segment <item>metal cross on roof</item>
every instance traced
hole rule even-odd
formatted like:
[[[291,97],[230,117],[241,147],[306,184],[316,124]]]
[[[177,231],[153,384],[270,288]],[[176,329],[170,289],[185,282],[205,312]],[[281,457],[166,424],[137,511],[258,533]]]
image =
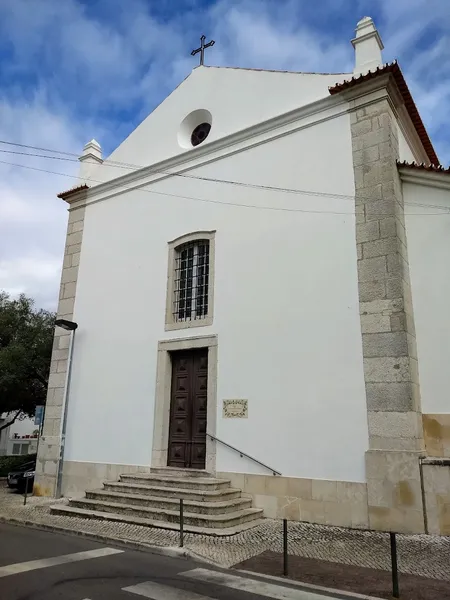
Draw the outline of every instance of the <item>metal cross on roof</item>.
[[[201,39],[201,46],[191,52],[191,55],[194,56],[199,53],[200,53],[200,65],[204,65],[204,53],[205,49],[210,47],[214,45],[216,41],[212,40],[206,44],[205,45],[206,36],[202,35],[200,39]]]

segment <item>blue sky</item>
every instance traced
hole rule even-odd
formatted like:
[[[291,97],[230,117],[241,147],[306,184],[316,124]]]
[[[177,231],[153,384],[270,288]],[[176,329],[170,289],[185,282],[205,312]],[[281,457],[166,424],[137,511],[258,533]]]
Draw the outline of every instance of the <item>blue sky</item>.
[[[450,138],[448,124],[450,109],[450,7],[448,0],[177,0],[0,0],[0,139],[80,154],[83,144],[95,137],[108,155],[134,128],[190,71],[198,62],[189,55],[203,33],[217,42],[208,53],[207,64],[305,71],[352,72],[354,56],[351,41],[357,21],[367,14],[373,18],[385,44],[384,61],[398,59],[442,163],[450,164]],[[55,197],[57,192],[71,186],[75,180],[0,163],[0,287],[15,293],[23,291],[36,297],[38,304],[51,308],[56,306],[61,259],[64,243],[66,214],[64,204]],[[0,160],[71,174],[77,170],[74,164],[0,153]]]

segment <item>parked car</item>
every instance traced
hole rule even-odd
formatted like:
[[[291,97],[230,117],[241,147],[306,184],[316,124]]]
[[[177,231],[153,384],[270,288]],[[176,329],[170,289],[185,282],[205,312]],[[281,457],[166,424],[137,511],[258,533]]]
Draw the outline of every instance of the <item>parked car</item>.
[[[24,493],[26,489],[28,493],[32,493],[34,482],[35,470],[36,462],[32,461],[24,464],[20,467],[15,470],[8,473],[7,478],[7,484],[9,488],[16,488],[20,493]]]

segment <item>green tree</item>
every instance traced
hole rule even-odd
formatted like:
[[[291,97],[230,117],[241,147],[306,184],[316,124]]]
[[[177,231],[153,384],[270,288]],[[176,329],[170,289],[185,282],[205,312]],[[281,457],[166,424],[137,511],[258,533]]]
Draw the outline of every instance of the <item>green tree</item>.
[[[23,294],[16,299],[11,299],[8,293],[0,291],[0,414],[7,413],[8,417],[5,423],[0,426],[0,431],[13,423],[17,419],[27,416],[32,417],[37,405],[45,404],[53,340],[55,315],[47,311],[35,309],[33,299],[27,297]]]

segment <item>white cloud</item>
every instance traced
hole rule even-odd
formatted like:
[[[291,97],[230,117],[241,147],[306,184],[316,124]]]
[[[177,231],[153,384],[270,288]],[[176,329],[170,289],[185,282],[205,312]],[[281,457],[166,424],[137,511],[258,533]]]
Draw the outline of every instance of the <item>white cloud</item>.
[[[65,204],[56,198],[56,194],[67,186],[67,178],[46,173],[0,163],[0,289],[5,289],[12,294],[23,291],[36,298],[39,305],[55,309],[58,296],[58,283],[63,250],[67,215]],[[68,115],[51,112],[45,108],[40,97],[28,102],[13,102],[5,98],[0,98],[0,139],[43,147],[78,148],[81,143]],[[0,153],[0,160],[11,163],[22,164],[40,169],[72,174],[79,168],[76,163],[50,160]],[[22,152],[34,152],[26,149],[0,144],[0,149]]]
[[[223,0],[211,10],[217,35],[221,40],[221,45],[215,52],[213,61],[234,66],[305,71],[348,72],[351,68],[351,48],[348,40],[344,37],[336,43],[328,34],[307,27],[292,16],[296,13],[295,3],[289,2],[276,5],[251,1],[234,4]]]
[[[108,154],[187,74],[196,63],[189,55],[203,31],[217,41],[208,58],[209,64],[307,71],[343,72],[352,70],[353,53],[350,42],[357,21],[365,14],[373,15],[386,47],[385,59],[399,58],[421,113],[443,160],[450,161],[450,141],[443,136],[450,104],[450,13],[447,0],[359,0],[356,4],[343,0],[328,0],[313,4],[304,0],[217,0],[203,8],[194,1],[182,5],[170,15],[153,12],[156,5],[142,0],[101,0],[96,3],[82,3],[76,0],[0,0],[0,61],[2,43],[7,45],[9,55],[0,69],[6,83],[0,87],[0,139],[80,153],[84,143],[95,136]],[[0,285],[14,293],[26,291],[47,307],[56,308],[67,213],[65,204],[56,198],[57,193],[72,186],[77,180],[5,165],[0,162]],[[77,163],[23,157],[0,153],[0,159],[72,175],[77,171]],[[104,14],[94,13],[93,6],[102,8]],[[12,148],[0,144],[0,150]]]
[[[50,291],[58,288],[61,270],[61,260],[55,255],[38,252],[34,255],[28,255],[8,260],[0,260],[0,288],[6,291],[12,296],[18,296],[21,292],[31,296],[36,300],[36,304],[40,307],[48,309],[54,309],[55,303],[55,299]]]

